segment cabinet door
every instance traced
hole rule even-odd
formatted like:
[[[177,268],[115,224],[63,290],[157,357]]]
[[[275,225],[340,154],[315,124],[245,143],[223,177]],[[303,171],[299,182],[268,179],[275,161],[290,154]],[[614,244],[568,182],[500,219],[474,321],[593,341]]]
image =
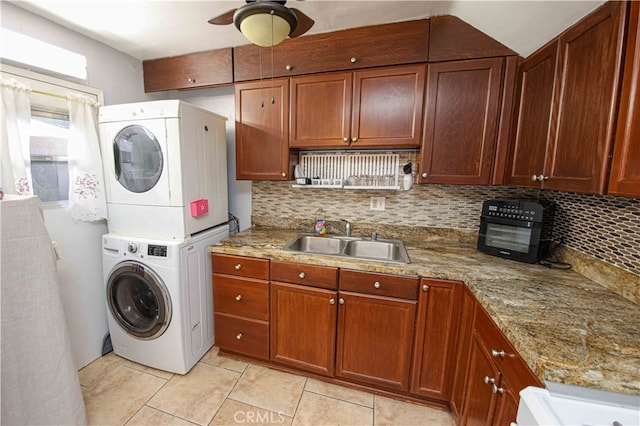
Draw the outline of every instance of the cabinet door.
[[[493,424],[492,421],[493,414],[497,400],[497,393],[492,392],[492,386],[495,381],[496,385],[500,380],[499,373],[490,356],[484,347],[478,335],[474,333],[471,348],[471,356],[470,360],[469,373],[467,378],[466,391],[461,425],[466,426],[485,426]]]
[[[558,91],[556,95],[557,109],[555,131],[552,135],[552,145],[547,157],[544,175],[549,179],[543,183],[545,188],[560,190],[603,194],[608,170],[608,158],[611,150],[618,96],[619,71],[621,66],[623,25],[626,2],[607,2],[603,6],[560,36],[559,64],[562,64],[557,80]]]
[[[144,85],[145,93],[170,90],[191,89],[233,84],[232,48],[225,48],[177,56],[143,61]]]
[[[473,335],[473,324],[477,303],[475,298],[467,287],[463,285],[462,296],[462,301],[455,360],[455,371],[450,402],[452,412],[457,419],[461,418],[465,392],[465,387],[470,361],[470,351]]]
[[[461,300],[461,283],[451,281],[422,279],[420,297],[418,305],[418,317],[411,385],[411,392],[419,395],[444,401],[448,401],[450,397],[455,364],[455,347],[459,321]]]
[[[623,82],[614,153],[608,193],[632,197],[640,197],[640,17],[640,2],[631,2],[629,14],[629,24]]]
[[[336,291],[331,291],[290,284],[271,282],[271,360],[298,368],[327,376],[332,376],[334,363],[336,324]]]
[[[416,302],[377,296],[370,296],[347,292],[339,292],[338,335],[336,358],[336,375],[349,380],[376,385],[384,388],[404,391],[408,390],[412,347],[416,309]]]
[[[291,78],[291,94],[290,98],[291,112],[290,146],[294,148],[336,147],[344,148],[350,143],[351,125],[352,73],[346,72]]]
[[[355,73],[353,106],[352,115],[351,148],[377,147],[416,147],[420,146],[422,125],[425,72],[425,64],[393,67],[360,71]]]
[[[521,65],[519,73],[519,95],[516,103],[519,107],[515,119],[509,156],[507,166],[506,183],[513,185],[540,187],[541,181],[531,179],[534,175],[538,176],[544,173],[545,155],[547,151],[551,119],[558,46],[558,42],[553,42],[526,59]]]
[[[289,180],[292,173],[292,166],[289,155],[288,137],[289,97],[289,79],[238,84],[235,87],[236,117],[236,176],[238,180]]]
[[[493,424],[497,426],[510,426],[516,422],[519,400],[519,396],[506,380],[503,376],[499,388],[496,389],[498,395],[497,400],[498,400]]]
[[[474,184],[489,184],[495,151],[501,91],[501,83],[504,58],[492,58],[431,64],[428,68],[424,132],[420,166],[419,183]]]

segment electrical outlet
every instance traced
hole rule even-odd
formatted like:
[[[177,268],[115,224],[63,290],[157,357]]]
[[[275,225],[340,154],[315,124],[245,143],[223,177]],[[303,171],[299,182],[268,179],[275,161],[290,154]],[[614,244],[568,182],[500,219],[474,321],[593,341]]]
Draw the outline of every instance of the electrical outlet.
[[[370,197],[370,210],[377,211],[384,211],[385,209],[385,197]]]

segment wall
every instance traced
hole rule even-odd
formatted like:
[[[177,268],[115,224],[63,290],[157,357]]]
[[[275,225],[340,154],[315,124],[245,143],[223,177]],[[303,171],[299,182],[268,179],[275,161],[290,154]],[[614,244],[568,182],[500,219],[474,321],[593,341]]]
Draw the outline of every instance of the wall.
[[[410,191],[376,191],[291,188],[292,182],[253,182],[253,221],[258,224],[276,223],[281,226],[306,220],[309,233],[315,212],[319,207],[323,207],[327,220],[344,219],[365,224],[360,229],[374,227],[383,238],[386,225],[422,226],[441,228],[454,228],[473,231],[478,230],[482,201],[491,198],[536,198],[539,192],[541,197],[554,201],[557,205],[556,219],[553,231],[554,240],[636,275],[640,275],[640,200],[609,196],[599,196],[553,191],[540,191],[526,188],[454,185],[414,185]],[[371,196],[386,196],[386,211],[370,211],[369,206]],[[357,224],[353,235],[360,234]]]
[[[77,368],[82,367],[101,355],[103,339],[108,331],[102,271],[102,259],[101,236],[107,232],[106,222],[74,223],[66,208],[45,208],[44,215],[48,231],[61,250],[63,258],[58,263],[58,271],[62,300],[69,329],[72,348]],[[133,102],[153,99],[158,97],[144,94],[141,61],[21,9],[3,0],[0,4],[1,26],[87,56],[88,86],[103,90],[106,104]]]

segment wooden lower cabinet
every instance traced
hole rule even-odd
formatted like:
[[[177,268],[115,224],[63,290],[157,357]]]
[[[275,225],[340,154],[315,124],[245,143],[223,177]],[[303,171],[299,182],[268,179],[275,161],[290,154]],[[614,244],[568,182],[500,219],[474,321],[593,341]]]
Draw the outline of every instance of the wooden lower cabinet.
[[[412,372],[411,393],[425,397],[448,402],[451,396],[456,358],[456,348],[459,325],[463,283],[453,281],[426,279],[422,278],[420,282],[420,292],[418,306],[418,315]]]
[[[303,370],[309,371],[326,376],[333,376],[334,370],[336,323],[336,310],[337,291],[328,290],[293,284],[271,282],[271,360]]]
[[[336,355],[336,376],[355,381],[379,386],[384,388],[404,391],[408,390],[415,319],[417,302],[386,297],[345,292],[340,292],[339,297],[338,328],[338,337]]]
[[[469,366],[467,377],[460,425],[485,425],[508,426],[516,420],[517,409],[519,401],[519,391],[528,386],[537,386],[542,387],[540,380],[536,377],[488,315],[479,305],[475,311]]]

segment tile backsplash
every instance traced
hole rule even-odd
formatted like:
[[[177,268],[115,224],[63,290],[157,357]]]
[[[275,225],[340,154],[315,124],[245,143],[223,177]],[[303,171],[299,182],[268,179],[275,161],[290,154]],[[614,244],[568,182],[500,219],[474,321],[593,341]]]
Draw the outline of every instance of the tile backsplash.
[[[554,240],[574,249],[634,274],[640,275],[640,200],[609,196],[600,196],[554,191],[542,191],[526,188],[458,185],[415,185],[408,191],[358,190],[292,188],[292,182],[257,182],[253,183],[252,202],[252,221],[257,224],[281,223],[309,221],[309,232],[316,211],[322,206],[327,220],[345,219],[356,223],[360,222],[374,225],[380,236],[384,238],[384,225],[392,225],[449,228],[471,231],[478,230],[482,201],[491,198],[532,198],[541,197],[555,202],[557,206],[553,235]],[[386,207],[385,211],[370,211],[370,200],[372,196],[386,198]],[[356,227],[354,234],[359,235]]]

